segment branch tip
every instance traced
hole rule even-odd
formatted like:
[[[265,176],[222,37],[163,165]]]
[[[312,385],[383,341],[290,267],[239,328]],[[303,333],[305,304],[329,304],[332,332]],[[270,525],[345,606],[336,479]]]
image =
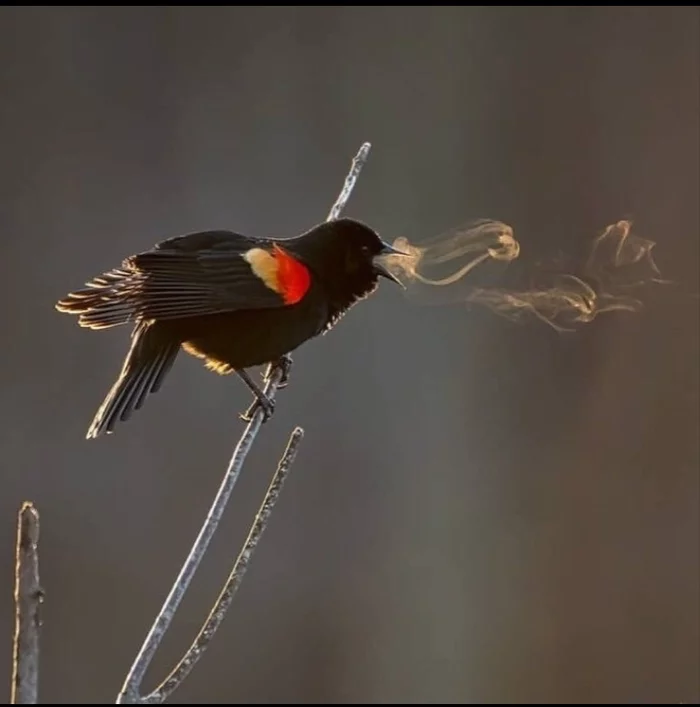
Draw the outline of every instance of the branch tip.
[[[38,550],[40,519],[39,513],[33,503],[25,501],[20,508],[17,519],[17,532],[15,558],[15,584],[14,588],[15,620],[10,704],[36,704],[38,700],[39,645],[41,623],[40,608],[44,598],[44,592],[40,583]]]

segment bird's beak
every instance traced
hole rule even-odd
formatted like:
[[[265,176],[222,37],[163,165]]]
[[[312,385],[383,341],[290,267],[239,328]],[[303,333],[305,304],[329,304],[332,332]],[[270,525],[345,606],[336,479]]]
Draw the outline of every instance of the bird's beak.
[[[382,250],[373,259],[373,265],[375,272],[379,275],[396,283],[400,286],[405,288],[402,282],[391,271],[388,266],[387,261],[393,256],[408,256],[409,254],[402,251],[398,250],[389,244],[382,242]]]

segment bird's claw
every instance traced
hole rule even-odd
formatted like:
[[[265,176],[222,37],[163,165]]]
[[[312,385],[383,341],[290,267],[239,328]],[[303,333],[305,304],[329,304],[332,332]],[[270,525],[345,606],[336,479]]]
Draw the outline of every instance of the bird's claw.
[[[275,408],[275,401],[267,396],[261,391],[255,393],[255,399],[248,409],[245,413],[240,414],[240,418],[245,422],[250,422],[259,408],[264,411],[263,423],[268,421],[273,415]],[[263,380],[267,383],[275,371],[281,371],[281,376],[277,385],[277,389],[282,389],[287,386],[292,365],[292,357],[288,354],[283,356],[279,359],[269,364],[263,376]]]
[[[286,354],[276,361],[268,365],[267,369],[264,375],[264,381],[268,382],[274,371],[278,370],[281,371],[281,376],[277,388],[280,389],[287,387],[292,366],[292,357],[288,354]]]
[[[240,419],[247,423],[251,422],[254,416],[260,408],[263,410],[263,417],[262,422],[265,423],[272,417],[275,409],[275,401],[264,395],[256,396],[256,398],[245,413],[240,414]]]

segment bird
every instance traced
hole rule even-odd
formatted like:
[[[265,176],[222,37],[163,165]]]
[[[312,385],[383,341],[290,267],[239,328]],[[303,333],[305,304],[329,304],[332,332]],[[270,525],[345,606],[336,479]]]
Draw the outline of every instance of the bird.
[[[124,258],[120,266],[103,272],[55,303],[57,311],[77,316],[79,326],[97,331],[131,324],[131,342],[118,375],[91,422],[86,436],[89,440],[115,431],[116,424],[129,420],[162,385],[181,351],[202,360],[207,369],[221,375],[236,374],[254,394],[254,403],[241,417],[248,422],[258,405],[263,411],[263,423],[274,413],[274,403],[247,372],[250,367],[268,365],[268,375],[275,365],[282,369],[280,388],[287,384],[292,352],[307,341],[330,331],[352,307],[375,292],[382,277],[404,286],[388,266],[390,256],[406,255],[381,239],[375,230],[358,220],[345,217],[319,223],[297,236],[285,238],[247,236],[230,230],[205,230],[166,238],[147,250]]]

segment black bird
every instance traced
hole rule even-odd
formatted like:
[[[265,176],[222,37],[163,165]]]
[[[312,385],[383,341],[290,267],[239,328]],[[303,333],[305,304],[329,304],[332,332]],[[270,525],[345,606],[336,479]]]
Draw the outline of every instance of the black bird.
[[[343,218],[319,224],[297,237],[285,239],[255,238],[224,230],[204,231],[178,236],[159,242],[151,249],[126,258],[120,266],[92,279],[85,288],[72,292],[55,304],[58,311],[78,315],[80,326],[98,330],[133,323],[132,340],[120,374],[96,414],[87,433],[87,439],[113,432],[116,422],[126,420],[143,405],[148,395],[158,391],[181,349],[204,360],[208,368],[220,374],[236,373],[250,387],[268,419],[274,406],[245,369],[263,364],[280,365],[289,361],[288,354],[308,340],[329,330],[354,304],[376,291],[379,275],[401,284],[386,266],[386,256],[397,253],[393,247],[383,242],[375,231],[359,221]]]

